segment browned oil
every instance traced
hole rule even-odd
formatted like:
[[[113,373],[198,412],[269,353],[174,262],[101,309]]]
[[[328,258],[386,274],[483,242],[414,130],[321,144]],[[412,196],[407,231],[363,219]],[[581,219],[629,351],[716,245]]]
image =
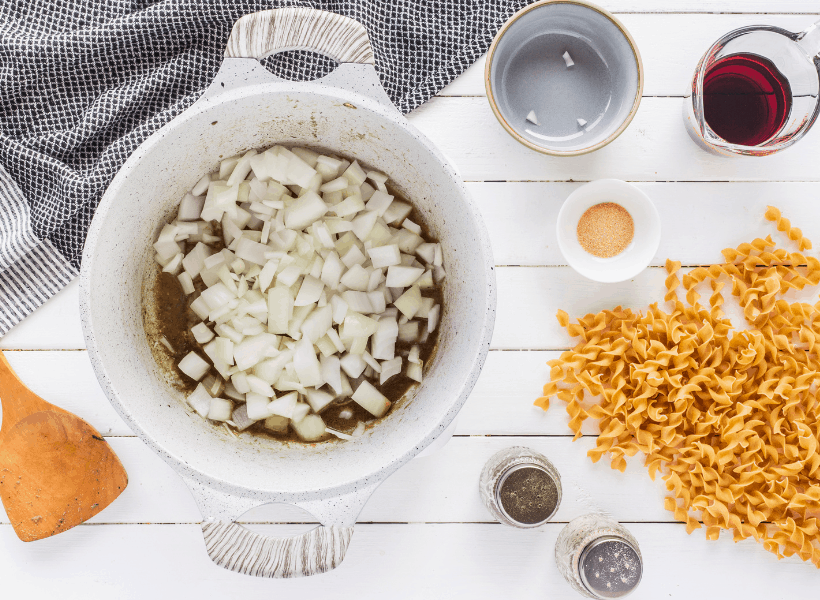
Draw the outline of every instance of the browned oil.
[[[185,295],[176,276],[163,272],[160,266],[154,263],[155,276],[143,291],[143,320],[154,358],[165,373],[172,386],[186,394],[192,392],[198,383],[182,373],[177,366],[180,360],[191,351],[196,351],[206,361],[211,362],[191,334],[189,329],[200,321],[190,306],[205,286],[199,278],[195,282],[196,292],[189,296]],[[349,398],[329,404],[320,415],[328,428],[349,433],[359,421],[367,423],[367,427],[372,427],[392,413],[417,383],[401,372],[382,385],[375,386],[391,401],[391,409],[379,420]],[[436,353],[438,342],[438,328],[423,345],[398,341],[396,345],[396,355],[406,356],[413,345],[419,345],[420,355],[426,370]],[[290,427],[285,434],[276,434],[265,428],[261,420],[244,431],[279,441],[303,443]],[[423,239],[435,242],[426,223],[414,205],[408,219],[421,226]],[[422,290],[422,296],[433,298],[443,307],[443,282],[432,290]],[[404,195],[388,185],[388,192],[398,199],[413,205]],[[220,223],[212,221],[213,235],[222,237]],[[335,436],[329,435],[317,443],[329,443],[341,441]],[[170,351],[159,341],[164,335],[175,351]],[[210,245],[216,250],[221,250],[225,245],[221,242]],[[346,410],[353,411],[349,419],[339,416]],[[185,243],[185,253],[189,252],[195,244]],[[214,427],[222,428],[222,423],[213,423]],[[358,383],[351,381],[354,390]],[[173,214],[168,221],[174,220]]]

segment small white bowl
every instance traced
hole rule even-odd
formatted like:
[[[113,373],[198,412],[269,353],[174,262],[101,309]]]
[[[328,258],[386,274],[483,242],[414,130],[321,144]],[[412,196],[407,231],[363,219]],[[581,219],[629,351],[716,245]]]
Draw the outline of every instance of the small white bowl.
[[[570,194],[559,211],[557,222],[557,238],[560,250],[570,266],[582,275],[592,280],[606,283],[623,281],[632,278],[646,268],[654,257],[660,242],[661,228],[660,217],[651,199],[637,187],[618,179],[602,179],[585,184]],[[606,202],[616,202],[629,212],[634,222],[634,236],[628,247],[618,255],[608,258],[599,258],[584,250],[577,237],[577,226],[581,217],[589,207]]]

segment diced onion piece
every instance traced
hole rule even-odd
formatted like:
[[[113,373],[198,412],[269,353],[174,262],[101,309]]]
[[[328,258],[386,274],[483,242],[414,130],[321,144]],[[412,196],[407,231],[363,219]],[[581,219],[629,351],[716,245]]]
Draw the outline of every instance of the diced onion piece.
[[[410,321],[399,326],[399,333],[398,340],[404,342],[418,342],[420,330],[418,321]]]
[[[287,178],[301,187],[307,187],[310,183],[311,179],[316,175],[316,170],[298,156],[290,152],[291,156],[287,166]]]
[[[208,318],[210,310],[207,304],[204,299],[200,296],[193,301],[190,306],[195,313],[200,318],[204,320]]]
[[[367,210],[366,210],[359,213],[352,221],[353,225],[352,232],[363,242],[367,239],[374,227],[379,216],[376,212]]]
[[[334,400],[334,396],[324,391],[311,388],[306,389],[306,398],[308,403],[313,411],[318,414]]]
[[[328,207],[315,192],[309,191],[299,198],[285,209],[285,226],[289,229],[296,230],[306,228],[320,218],[328,211]]]
[[[257,421],[249,418],[247,414],[247,408],[246,404],[241,404],[238,408],[234,409],[231,415],[231,419],[235,425],[238,431],[243,431],[255,423]]]
[[[384,361],[381,364],[380,380],[379,381],[381,386],[392,377],[396,375],[400,374],[402,365],[402,356],[397,356],[390,360]]]
[[[366,316],[356,312],[349,311],[340,329],[339,335],[343,341],[361,337],[368,337],[374,334],[378,329],[378,322]]]
[[[325,431],[343,440],[349,441],[354,439],[353,436],[347,434],[330,428],[326,427]]]
[[[323,356],[320,361],[322,379],[338,394],[342,392],[341,369],[339,357],[335,355]],[[308,390],[308,401],[313,407],[313,402],[310,398],[310,390]],[[320,412],[315,407],[314,412]]]
[[[220,398],[212,398],[207,416],[208,419],[216,421],[226,421],[230,419],[233,407],[232,401]]]
[[[408,356],[408,362],[415,364],[421,364],[420,355],[420,347],[417,345],[412,346]]]
[[[187,296],[195,292],[196,290],[191,277],[187,272],[182,272],[177,276],[181,287],[183,291]]]
[[[378,418],[384,415],[390,407],[391,404],[389,400],[371,384],[365,380],[359,386],[352,396],[353,400],[374,416]]]
[[[347,179],[343,177],[339,177],[335,179],[324,184],[320,188],[321,193],[325,193],[345,190],[350,185]]]
[[[269,398],[273,398],[275,395],[270,384],[258,376],[251,374],[247,374],[246,379],[252,393],[260,395]]]
[[[409,363],[407,367],[406,373],[408,378],[420,383],[422,382],[422,365],[419,363]]]
[[[321,338],[325,335],[332,325],[332,308],[329,306],[324,306],[311,312],[302,325],[301,330],[303,337],[312,343],[316,343]]]
[[[357,245],[352,245],[345,254],[341,258],[342,263],[348,268],[351,268],[355,266],[360,266],[366,262],[366,258],[365,256]]]
[[[210,409],[211,401],[212,398],[203,385],[199,384],[194,391],[187,398],[188,403],[201,417],[206,418]]]
[[[371,339],[371,353],[373,357],[378,360],[388,360],[394,358],[395,352],[395,346],[398,335],[398,325],[395,317],[383,317],[378,322],[378,327]]]
[[[412,210],[412,206],[405,202],[394,200],[389,206],[382,216],[385,222],[389,224],[399,223],[405,219],[409,215]]]
[[[318,301],[324,288],[324,284],[319,280],[307,274],[304,279],[294,302],[294,306],[305,306],[314,303]]]
[[[326,430],[324,422],[320,416],[315,414],[309,414],[300,421],[290,423],[296,433],[303,441],[310,442],[316,441],[322,438],[325,434]]]
[[[402,227],[416,234],[421,234],[421,226],[413,222],[408,219],[405,219],[402,224]]]
[[[370,313],[382,314],[386,308],[386,300],[383,292],[378,290],[367,293],[367,297],[371,305]]]
[[[331,298],[330,303],[333,313],[333,322],[336,324],[341,324],[347,314],[349,307],[348,303],[344,300],[342,296],[335,295]]]
[[[271,348],[275,349],[278,340],[275,335],[268,333],[261,333],[257,335],[246,337],[243,341],[234,347],[234,357],[236,362],[236,366],[241,370],[246,370],[251,368],[265,358],[267,351]]]
[[[240,238],[235,251],[236,256],[244,260],[257,264],[261,266],[267,264],[266,252],[270,250],[267,245],[256,242],[244,237]]]
[[[283,433],[287,432],[288,426],[290,421],[286,418],[278,415],[273,415],[266,418],[264,422],[265,428],[275,433]]]
[[[394,244],[384,246],[374,247],[367,250],[368,255],[374,268],[378,269],[400,265],[401,263],[401,255],[398,246]]]
[[[430,289],[435,286],[432,271],[433,270],[427,269],[421,277],[417,280],[416,284],[422,289]]]
[[[359,186],[366,180],[366,174],[363,169],[359,165],[355,160],[342,175],[353,185]]]
[[[196,324],[191,330],[191,331],[196,341],[201,344],[206,344],[214,338],[214,332],[203,322]]]
[[[428,333],[433,333],[435,330],[438,324],[440,313],[440,305],[436,304],[428,313],[428,327],[427,329]]]
[[[210,174],[206,174],[196,184],[191,191],[191,194],[196,197],[201,195],[207,192],[208,186],[211,180],[210,178]]]
[[[365,351],[361,353],[363,359],[368,366],[376,373],[381,373],[381,366],[378,361],[377,361],[367,352]]]
[[[366,292],[368,287],[370,276],[370,272],[358,264],[354,264],[341,278],[341,284],[352,290]]]
[[[281,286],[277,285],[268,292],[268,332],[278,334],[284,334],[288,332],[290,321],[292,319],[294,304],[294,300],[288,287]]]
[[[422,243],[416,248],[415,253],[423,260],[429,265],[433,264],[435,259],[436,249],[436,244],[432,243]]]
[[[387,287],[399,287],[403,288],[408,287],[414,284],[424,272],[424,269],[414,267],[402,266],[390,266],[387,271],[386,280]]]
[[[246,400],[245,395],[237,391],[235,387],[231,381],[227,381],[225,384],[225,388],[223,393],[229,398],[244,403]]]
[[[290,419],[292,416],[297,404],[298,393],[294,391],[272,401],[267,408],[268,416],[277,415]]]
[[[332,290],[336,290],[337,289],[345,267],[338,255],[335,251],[331,251],[324,260],[324,264],[322,269],[321,280],[326,286]]]
[[[362,373],[367,365],[360,354],[356,354],[346,353],[340,360],[340,366],[347,376],[354,379],[358,378]]]
[[[367,293],[359,291],[349,290],[342,293],[341,297],[346,304],[349,310],[360,313],[370,313],[374,312],[372,304]],[[345,314],[347,314],[347,309],[345,309]]]
[[[210,365],[195,352],[191,352],[179,362],[178,367],[180,371],[195,381],[201,380],[207,373],[210,369]]]
[[[351,433],[351,437],[355,439],[362,436],[365,432],[366,427],[364,422],[360,421]]]
[[[216,351],[219,358],[229,365],[233,365],[234,363],[233,355],[234,343],[229,339],[222,337],[216,337]]]
[[[307,416],[311,409],[310,405],[301,402],[297,402],[292,414],[291,421],[296,424]]]
[[[300,382],[304,386],[321,386],[324,382],[321,375],[321,370],[319,361],[316,356],[312,342],[307,339],[303,339],[297,342],[293,359],[296,372]]]
[[[339,217],[346,217],[354,215],[365,208],[365,205],[360,195],[355,195],[347,198],[341,202],[331,207],[329,210]],[[350,228],[348,231],[352,230],[352,222]]]
[[[416,315],[420,307],[422,298],[419,287],[417,285],[413,285],[393,303],[406,318],[411,319]]]
[[[246,407],[248,419],[259,420],[266,418],[271,414],[268,408],[271,402],[270,398],[253,392],[248,392],[246,395]]]
[[[195,221],[199,219],[206,199],[200,195],[195,195],[191,193],[187,193],[180,202],[177,218],[181,221]]]

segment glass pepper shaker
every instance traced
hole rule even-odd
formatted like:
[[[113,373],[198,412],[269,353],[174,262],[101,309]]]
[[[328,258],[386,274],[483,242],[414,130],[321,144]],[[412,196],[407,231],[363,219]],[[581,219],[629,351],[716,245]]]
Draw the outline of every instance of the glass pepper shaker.
[[[544,524],[554,516],[560,504],[562,490],[559,473],[548,459],[539,453],[522,446],[516,446],[499,451],[490,458],[482,471],[479,482],[479,493],[484,504],[493,517],[504,524],[520,528],[532,528]]]
[[[555,548],[555,558],[558,569],[574,589],[584,596],[601,600],[606,599],[621,598],[632,592],[640,582],[643,570],[641,554],[636,539],[620,524],[601,514],[590,514],[576,518],[566,525],[559,535]]]

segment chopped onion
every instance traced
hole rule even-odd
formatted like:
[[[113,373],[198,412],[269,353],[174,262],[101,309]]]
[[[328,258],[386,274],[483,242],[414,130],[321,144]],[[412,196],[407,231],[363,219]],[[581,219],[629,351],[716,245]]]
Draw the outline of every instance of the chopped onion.
[[[384,415],[390,407],[391,404],[389,400],[371,384],[366,380],[361,382],[355,393],[351,396],[353,400],[374,416],[378,418]]]
[[[178,363],[180,371],[195,381],[201,380],[210,369],[210,365],[195,352],[191,352]]]
[[[408,287],[414,284],[424,272],[424,269],[404,266],[390,266],[387,271],[386,282],[387,287]]]
[[[233,404],[228,400],[220,398],[212,398],[210,403],[209,410],[207,417],[208,419],[216,421],[226,421],[231,418],[232,408],[233,410]]]
[[[324,422],[319,415],[313,414],[309,414],[300,421],[291,423],[296,434],[303,440],[309,442],[316,441],[325,435],[326,430]]]
[[[210,410],[211,400],[212,399],[210,395],[202,384],[199,384],[195,390],[187,398],[188,403],[198,414],[204,418],[206,418]]]
[[[401,373],[406,355],[406,377],[420,382],[423,367],[418,344],[399,356],[396,347],[398,341],[423,344],[439,323],[441,308],[421,291],[434,289],[445,277],[441,245],[424,239],[420,224],[408,218],[413,207],[387,193],[387,175],[307,149],[276,146],[261,152],[253,150],[222,160],[219,172],[205,176],[180,200],[175,222],[164,224],[154,244],[155,258],[163,270],[176,276],[193,312],[200,318],[189,330],[211,363],[194,351],[178,363],[181,372],[201,382],[188,401],[197,413],[241,432],[258,420],[274,433],[285,433],[290,425],[305,441],[316,441],[328,432],[348,440],[365,432],[361,422],[351,435],[326,429],[318,414],[335,399],[352,398],[375,416],[385,415],[391,404],[373,385],[377,376],[382,384]],[[215,252],[211,245],[224,242],[224,249]]]

